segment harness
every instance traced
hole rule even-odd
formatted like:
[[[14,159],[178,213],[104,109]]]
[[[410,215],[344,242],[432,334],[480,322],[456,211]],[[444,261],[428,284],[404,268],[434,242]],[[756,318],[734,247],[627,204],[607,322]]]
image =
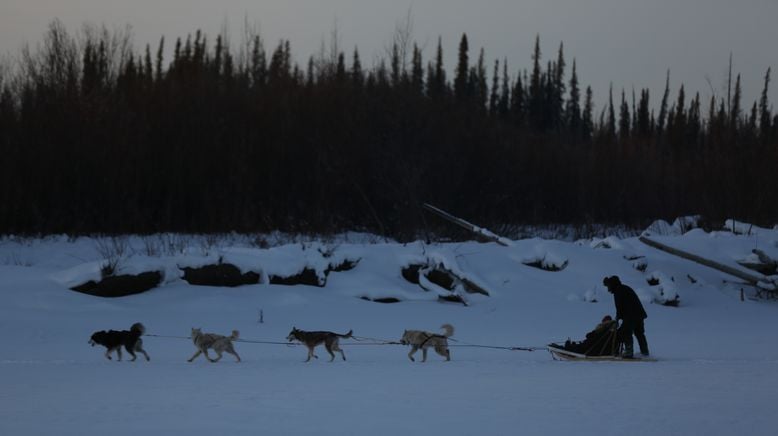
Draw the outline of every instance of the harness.
[[[446,337],[446,336],[438,334],[433,334],[431,335],[427,335],[427,337],[419,346],[419,347],[423,347],[430,339],[435,338],[441,338],[445,339]]]

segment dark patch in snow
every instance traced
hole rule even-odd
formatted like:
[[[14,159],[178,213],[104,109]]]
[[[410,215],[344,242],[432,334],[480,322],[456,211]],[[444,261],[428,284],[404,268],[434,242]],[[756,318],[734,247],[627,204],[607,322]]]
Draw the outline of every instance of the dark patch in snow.
[[[270,284],[283,285],[287,285],[291,286],[296,285],[305,285],[323,287],[326,283],[326,279],[321,279],[315,270],[307,267],[300,272],[294,275],[288,276],[282,276],[270,275],[269,280]]]
[[[525,265],[536,268],[546,271],[554,272],[558,272],[564,270],[568,264],[568,262],[566,259],[561,265],[553,264],[545,262],[545,259],[539,259],[534,261],[528,262],[529,261],[521,262]]]
[[[401,269],[401,273],[402,277],[407,281],[414,284],[419,284],[419,272],[421,268],[427,266],[425,265],[413,264]]]
[[[105,277],[100,282],[90,281],[69,289],[89,295],[112,298],[142,293],[158,286],[162,282],[163,274],[159,271],[154,271],[150,272],[146,272],[136,275],[122,275]]]
[[[187,267],[181,268],[184,273],[183,279],[192,285],[226,287],[234,287],[260,283],[260,275],[252,271],[243,274],[236,266],[228,263],[220,263],[213,265],[208,265],[198,268],[193,268]]]
[[[429,281],[447,290],[452,291],[455,286],[455,279],[450,272],[439,269],[433,269],[427,272],[425,276]]]
[[[360,259],[354,260],[348,259],[344,259],[341,263],[337,264],[331,264],[326,271],[325,274],[329,274],[329,272],[342,272],[351,270],[355,268],[359,263]]]
[[[398,303],[403,301],[397,298],[391,297],[370,298],[366,296],[359,297],[364,300],[373,302],[389,304],[394,303]]]
[[[438,300],[445,302],[450,302],[464,304],[462,305],[467,306],[467,303],[463,300],[461,296],[453,294],[452,295],[438,296]]]

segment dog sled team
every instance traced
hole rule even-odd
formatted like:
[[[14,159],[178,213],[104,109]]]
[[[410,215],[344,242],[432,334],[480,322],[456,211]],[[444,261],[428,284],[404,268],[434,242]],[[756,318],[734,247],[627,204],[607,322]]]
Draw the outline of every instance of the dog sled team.
[[[637,338],[641,359],[648,359],[649,351],[644,326],[647,315],[638,297],[630,287],[623,284],[617,275],[603,278],[603,284],[613,296],[616,313],[615,319],[608,315],[578,343],[568,339],[563,345],[552,343],[547,346],[554,357],[566,360],[605,359],[634,359],[633,336]],[[105,357],[112,361],[111,353],[116,352],[118,361],[122,358],[122,347],[136,360],[136,352],[142,353],[148,362],[150,357],[142,347],[141,337],[145,332],[145,327],[140,323],[134,323],[129,330],[118,331],[112,330],[95,332],[88,342],[93,346],[100,344],[106,348]],[[422,362],[426,362],[429,348],[449,361],[451,357],[448,340],[455,333],[452,324],[442,324],[442,334],[419,330],[405,330],[399,343],[412,347],[407,356],[413,363],[415,353],[422,350]],[[192,328],[190,337],[196,349],[195,354],[187,361],[192,362],[202,354],[211,362],[218,362],[225,352],[234,356],[237,362],[242,361],[233,344],[240,335],[236,329],[228,336],[211,333],[203,333],[199,328]],[[307,347],[307,362],[317,357],[314,351],[317,346],[322,345],[330,356],[330,362],[334,361],[338,352],[344,362],[346,358],[338,340],[353,337],[353,330],[343,334],[326,331],[305,331],[293,327],[286,339],[290,342],[298,341]],[[207,350],[217,353],[215,358],[210,357]]]
[[[114,330],[94,332],[89,341],[92,346],[101,345],[106,348],[105,357],[112,361],[111,353],[115,351],[120,362],[122,358],[121,350],[123,346],[132,357],[131,361],[137,360],[135,352],[143,353],[147,361],[151,358],[143,349],[141,336],[145,333],[145,327],[140,323],[134,323],[129,330],[118,331]],[[220,360],[225,352],[234,356],[238,363],[242,360],[236,351],[233,344],[239,337],[239,331],[235,330],[228,336],[211,333],[204,333],[200,328],[192,328],[190,337],[196,349],[195,353],[187,362],[192,362],[202,354],[208,361],[215,362]],[[428,349],[431,348],[448,362],[451,356],[447,340],[454,334],[454,327],[449,324],[445,324],[441,327],[444,332],[440,334],[419,330],[405,330],[400,341],[401,345],[411,345],[411,351],[407,354],[410,360],[415,361],[413,356],[420,348],[422,351],[422,362],[426,362]],[[317,346],[323,345],[331,357],[330,362],[334,361],[337,351],[341,356],[345,362],[346,357],[339,344],[339,340],[353,337],[352,329],[344,334],[340,334],[328,331],[305,331],[293,327],[286,339],[290,342],[298,341],[307,347],[308,351],[306,362],[319,357],[313,352]],[[216,357],[212,358],[208,353],[209,349],[216,353]]]

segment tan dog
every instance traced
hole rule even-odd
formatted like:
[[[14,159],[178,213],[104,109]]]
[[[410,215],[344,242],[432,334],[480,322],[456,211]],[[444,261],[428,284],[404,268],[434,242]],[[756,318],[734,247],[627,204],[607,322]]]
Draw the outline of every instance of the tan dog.
[[[231,336],[226,336],[210,333],[204,333],[198,328],[192,328],[191,333],[191,337],[198,350],[188,361],[191,362],[201,354],[204,354],[207,359],[212,362],[216,362],[222,358],[222,353],[226,352],[235,356],[238,362],[242,361],[234,349],[232,342],[238,338],[239,334],[238,330],[233,330]],[[214,359],[208,356],[207,350],[211,348],[217,353],[218,357]]]
[[[314,331],[310,332],[297,329],[294,327],[287,337],[288,342],[296,340],[307,346],[308,350],[308,355],[305,362],[310,361],[311,357],[318,358],[314,353],[314,348],[320,344],[324,344],[327,351],[331,356],[330,362],[334,361],[335,355],[333,351],[340,352],[343,360],[346,360],[345,355],[339,345],[339,338],[348,338],[352,337],[352,330],[345,334],[339,334],[327,331]]]
[[[450,352],[448,348],[448,338],[452,336],[454,332],[454,327],[449,324],[444,324],[440,327],[445,331],[442,335],[420,330],[405,330],[400,342],[404,345],[412,345],[411,351],[407,354],[410,360],[415,361],[413,355],[421,348],[423,355],[422,362],[426,362],[428,348],[433,347],[438,354],[445,357],[448,362],[450,359]]]

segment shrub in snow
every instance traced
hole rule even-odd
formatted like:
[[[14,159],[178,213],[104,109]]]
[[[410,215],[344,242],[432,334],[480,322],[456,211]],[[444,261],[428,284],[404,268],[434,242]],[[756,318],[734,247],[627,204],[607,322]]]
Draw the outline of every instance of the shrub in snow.
[[[612,248],[611,245],[607,239],[595,238],[593,238],[590,243],[589,246],[596,249],[601,248],[608,249]]]
[[[763,251],[758,249],[753,249],[751,254],[742,259],[736,261],[737,263],[747,268],[757,271],[764,275],[768,275],[775,274],[778,269],[778,262]]]
[[[652,302],[667,306],[678,307],[680,300],[674,281],[661,272],[653,272],[647,279],[648,284],[651,286],[650,297]]]
[[[285,285],[307,285],[320,287],[324,287],[326,283],[326,278],[319,275],[316,270],[306,267],[303,270],[296,274],[285,276],[273,275],[269,275],[269,280],[270,284]]]
[[[487,296],[491,293],[475,279],[470,277],[467,273],[459,269],[456,263],[451,262],[447,257],[440,253],[431,253],[426,256],[417,256],[407,259],[407,264],[401,268],[401,276],[408,282],[418,285],[428,292],[429,288],[425,288],[425,282],[429,283],[446,291],[455,293],[461,291],[468,293],[479,293]]]
[[[541,269],[547,271],[557,272],[565,269],[568,264],[568,260],[546,252],[545,254],[537,256],[525,258],[522,262],[525,265]]]
[[[663,236],[680,236],[692,229],[697,228],[701,218],[698,214],[694,216],[679,217],[671,225],[666,221],[660,219],[653,222],[642,234],[646,236],[654,235]]]
[[[105,277],[99,281],[89,281],[83,284],[69,288],[75,291],[94,296],[114,298],[141,293],[156,287],[162,282],[163,276],[162,272],[158,271],[152,271],[150,272],[145,272],[135,275],[125,274]]]
[[[257,272],[250,271],[243,273],[234,265],[227,263],[219,263],[212,265],[207,265],[197,268],[185,267],[180,269],[184,272],[183,279],[192,285],[234,287],[244,285],[260,283],[260,276]]]

